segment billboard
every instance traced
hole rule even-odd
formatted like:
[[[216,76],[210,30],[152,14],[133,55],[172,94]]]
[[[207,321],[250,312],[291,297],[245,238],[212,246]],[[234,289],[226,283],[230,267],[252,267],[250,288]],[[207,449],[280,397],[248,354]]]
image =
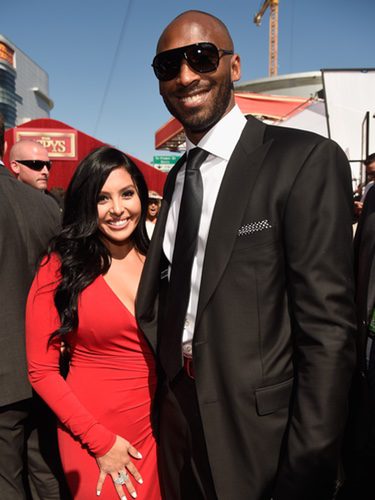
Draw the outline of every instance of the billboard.
[[[14,128],[15,137],[14,142],[17,142],[23,140],[32,140],[41,143],[44,148],[48,150],[48,154],[51,159],[58,158],[61,160],[77,160],[77,131],[75,130],[42,129],[22,127]]]

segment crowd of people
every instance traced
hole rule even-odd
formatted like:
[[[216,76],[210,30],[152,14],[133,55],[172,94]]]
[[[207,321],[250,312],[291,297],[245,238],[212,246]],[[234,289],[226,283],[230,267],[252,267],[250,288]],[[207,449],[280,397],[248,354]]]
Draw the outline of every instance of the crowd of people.
[[[233,85],[241,76],[241,61],[225,23],[209,13],[193,10],[181,13],[166,26],[158,41],[152,65],[166,109],[182,123],[186,137],[186,152],[169,173],[162,196],[147,187],[141,171],[127,155],[109,145],[94,150],[79,163],[64,197],[63,210],[47,190],[51,164],[46,150],[38,143],[23,140],[11,148],[9,169],[0,161],[0,389],[0,496],[2,500],[88,500],[96,495],[105,500],[133,498],[152,500],[364,500],[372,498],[370,489],[375,453],[375,263],[375,190],[369,185],[360,212],[353,253],[353,199],[349,162],[337,143],[309,132],[267,125],[252,117],[245,118],[235,103]],[[0,160],[4,151],[4,125],[0,125]]]

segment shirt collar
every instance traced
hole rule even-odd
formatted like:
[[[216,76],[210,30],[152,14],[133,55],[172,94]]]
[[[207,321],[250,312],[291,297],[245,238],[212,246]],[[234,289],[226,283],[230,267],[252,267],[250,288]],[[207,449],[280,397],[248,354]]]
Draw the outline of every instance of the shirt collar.
[[[246,123],[246,119],[237,105],[235,105],[218,123],[207,132],[197,145],[211,154],[228,161],[231,156]],[[188,152],[196,146],[186,137],[186,151]]]

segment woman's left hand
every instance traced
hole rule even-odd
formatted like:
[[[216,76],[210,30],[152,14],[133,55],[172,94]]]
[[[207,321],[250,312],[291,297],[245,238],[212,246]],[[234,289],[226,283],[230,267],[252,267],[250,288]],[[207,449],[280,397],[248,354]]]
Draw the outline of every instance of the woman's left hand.
[[[123,485],[125,486],[133,498],[137,496],[136,492],[128,473],[129,472],[139,484],[143,483],[142,478],[131,458],[141,459],[142,455],[126,440],[120,436],[116,436],[116,440],[113,446],[104,456],[96,458],[100,471],[97,487],[97,494],[100,495],[105,479],[108,474],[112,477],[116,491],[121,499],[126,498],[124,494]]]

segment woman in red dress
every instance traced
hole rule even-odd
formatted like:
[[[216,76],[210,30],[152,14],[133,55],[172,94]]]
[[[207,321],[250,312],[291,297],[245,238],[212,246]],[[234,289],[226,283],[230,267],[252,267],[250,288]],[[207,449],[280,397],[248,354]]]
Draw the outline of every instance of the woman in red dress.
[[[118,150],[105,146],[91,153],[81,162],[74,175],[66,193],[62,232],[52,242],[32,285],[27,303],[26,334],[29,375],[33,387],[54,411],[59,419],[58,435],[60,452],[64,470],[73,498],[87,500],[97,495],[106,500],[131,497],[146,500],[160,500],[156,458],[156,444],[153,436],[150,417],[153,398],[156,386],[156,374],[154,356],[134,317],[135,297],[149,241],[145,228],[148,198],[147,188],[141,172],[127,156]],[[61,344],[69,346],[69,370],[65,380],[60,373]]]

